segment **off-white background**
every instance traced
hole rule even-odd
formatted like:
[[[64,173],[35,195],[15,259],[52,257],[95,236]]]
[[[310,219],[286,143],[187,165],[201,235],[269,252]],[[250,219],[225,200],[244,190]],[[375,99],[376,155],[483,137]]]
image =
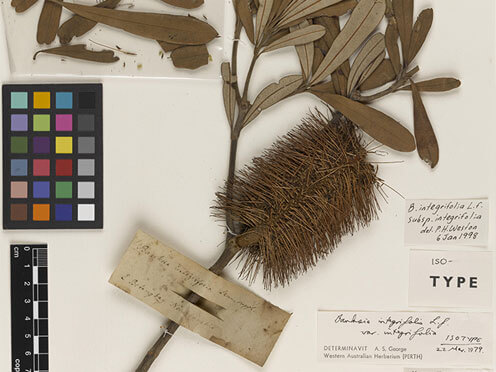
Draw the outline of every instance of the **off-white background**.
[[[210,216],[212,201],[226,174],[229,133],[224,115],[219,81],[133,79],[104,79],[105,227],[102,231],[2,231],[0,245],[0,371],[8,371],[10,358],[9,246],[12,241],[49,243],[50,346],[50,367],[52,372],[131,372],[159,333],[163,320],[161,315],[106,282],[137,229],[141,228],[174,246],[179,251],[206,266],[212,263],[220,252],[224,228]],[[495,154],[494,7],[492,0],[417,0],[417,7],[435,6],[435,19],[432,33],[418,59],[421,69],[418,77],[457,76],[463,80],[463,89],[449,94],[424,96],[440,144],[442,161],[433,173],[414,153],[406,155],[389,152],[381,161],[404,161],[381,166],[380,175],[388,184],[407,198],[491,198],[490,250],[494,247]],[[408,249],[403,243],[404,200],[392,191],[383,205],[380,219],[351,238],[346,238],[334,254],[288,287],[265,292],[259,280],[251,286],[252,290],[293,314],[264,369],[273,372],[400,372],[400,367],[352,367],[318,363],[316,352],[316,310],[408,310]],[[192,371],[241,372],[258,371],[258,367],[182,328],[153,367],[153,371],[188,372]],[[242,135],[238,165],[244,164],[292,127],[314,106],[323,107],[315,98],[306,96],[295,98],[261,115]],[[299,71],[296,59],[286,62],[295,53],[289,49],[261,59],[252,93],[286,73]],[[405,93],[383,100],[379,105],[412,129],[412,99]],[[0,38],[0,79],[4,82],[14,81],[9,72],[5,41]],[[226,277],[237,281],[235,265],[226,270]],[[65,78],[64,82],[77,81]]]

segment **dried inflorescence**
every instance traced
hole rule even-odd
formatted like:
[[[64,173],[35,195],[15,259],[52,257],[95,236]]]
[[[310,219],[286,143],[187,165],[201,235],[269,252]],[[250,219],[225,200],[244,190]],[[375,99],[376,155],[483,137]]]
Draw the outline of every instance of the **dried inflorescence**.
[[[242,249],[240,253],[244,260],[241,276],[252,279],[262,270],[264,283],[267,288],[288,284],[292,279],[316,265],[317,261],[332,252],[344,235],[352,234],[360,227],[368,225],[377,215],[378,207],[375,190],[381,183],[376,173],[376,167],[367,161],[368,152],[361,142],[361,137],[355,126],[341,116],[335,116],[332,122],[319,112],[305,119],[301,125],[278,141],[260,157],[256,158],[235,177],[231,185],[226,185],[225,191],[218,194],[216,209],[217,217],[229,213],[243,231],[254,230],[260,235],[258,243]],[[227,187],[232,186],[233,198],[227,196]]]

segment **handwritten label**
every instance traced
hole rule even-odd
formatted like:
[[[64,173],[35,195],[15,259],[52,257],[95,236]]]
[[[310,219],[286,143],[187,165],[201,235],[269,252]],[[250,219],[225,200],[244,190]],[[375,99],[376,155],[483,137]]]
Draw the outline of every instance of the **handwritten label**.
[[[171,320],[217,344],[238,354],[259,365],[263,366],[289,318],[290,314],[273,305],[251,292],[220,277],[143,232],[139,230],[109,281],[114,285],[155,309]],[[186,300],[192,291],[203,299],[196,305]]]
[[[440,244],[486,246],[488,241],[489,204],[487,199],[469,199],[464,200],[406,200],[406,207],[405,234],[405,244],[409,245],[432,244]]]
[[[468,366],[480,368],[491,366],[493,345],[492,336],[492,313],[443,313],[421,312],[336,312],[318,311],[318,349],[319,359],[326,362],[368,364],[380,364],[423,365],[449,367]]]
[[[451,307],[480,308],[490,308],[492,304],[493,284],[493,252],[435,251],[412,250],[410,254],[410,277],[409,300],[410,306],[428,306]]]

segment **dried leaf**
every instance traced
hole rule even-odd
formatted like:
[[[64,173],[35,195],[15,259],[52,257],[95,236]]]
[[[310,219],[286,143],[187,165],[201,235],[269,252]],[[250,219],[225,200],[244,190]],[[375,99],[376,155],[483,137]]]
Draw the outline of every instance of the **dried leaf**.
[[[318,94],[336,94],[332,81],[329,81],[329,82],[317,84],[318,85],[312,86],[309,90],[310,92],[318,96]]]
[[[423,45],[430,30],[433,22],[433,9],[425,9],[419,15],[413,29],[411,36],[411,41],[408,56],[406,63],[408,64],[413,61]]]
[[[39,53],[44,53],[56,55],[78,59],[83,60],[96,62],[103,63],[111,63],[119,61],[119,57],[115,56],[113,51],[109,50],[96,51],[92,51],[87,49],[85,44],[77,44],[65,46],[42,50],[38,51],[33,57],[35,60]]]
[[[319,25],[309,25],[309,26],[293,31],[286,35],[275,41],[271,44],[264,48],[264,52],[268,52],[276,50],[284,47],[297,45],[301,45],[305,44],[310,43],[322,37],[326,32],[325,28]]]
[[[209,53],[206,45],[190,45],[186,46],[183,46],[172,51],[171,54],[171,58],[173,63],[176,68],[195,69],[208,64],[209,57]]]
[[[259,7],[257,13],[256,22],[255,39],[257,43],[260,42],[265,28],[269,20],[274,0],[259,0]]]
[[[269,45],[275,42],[284,36],[289,34],[289,29],[285,29],[281,30],[272,35],[265,43],[267,45]]]
[[[204,2],[204,0],[161,0],[164,2],[170,5],[187,9],[193,9],[201,6]]]
[[[339,19],[336,17],[318,17],[313,20],[313,24],[318,24],[324,26],[327,31],[325,35],[320,39],[315,42],[315,46],[319,48],[325,56],[334,42],[337,36],[341,31],[339,23]]]
[[[402,45],[403,59],[405,62],[408,58],[408,56],[410,45],[411,36],[413,25],[413,14],[414,0],[392,0],[394,14],[397,21],[398,29]]]
[[[395,72],[397,75],[401,72],[402,68],[400,53],[398,44],[398,40],[399,36],[396,24],[394,18],[390,19],[390,20],[386,29],[385,36],[386,47],[388,52],[388,54]]]
[[[439,158],[439,146],[433,129],[419,92],[414,82],[411,81],[413,103],[414,107],[414,131],[417,144],[417,150],[420,157],[423,160],[433,168],[438,164]]]
[[[294,21],[284,25],[286,27],[296,25],[301,22],[302,18],[309,19],[313,19],[319,17],[338,17],[343,15],[355,8],[358,3],[357,0],[344,0],[336,4],[307,15],[308,16],[298,18]]]
[[[375,71],[381,64],[384,61],[386,53],[387,52],[383,51],[382,52],[365,70],[362,74],[362,75],[357,85],[361,85],[371,74],[375,72]]]
[[[385,145],[397,151],[408,152],[415,150],[415,141],[413,136],[408,130],[395,120],[383,113],[373,108],[339,95],[327,95],[325,103],[327,103],[357,125],[368,134],[376,140]]]
[[[234,2],[234,4],[237,14],[240,19],[248,37],[250,41],[254,44],[255,42],[255,34],[253,20],[253,16],[249,4],[249,0],[238,0]]]
[[[159,13],[150,13],[126,11],[102,8],[73,4],[56,0],[47,0],[62,5],[72,12],[95,22],[102,23],[113,27],[118,28],[133,34],[151,39],[164,41],[175,44],[190,45],[200,45],[208,43],[218,35],[214,28],[207,23],[190,16],[182,16]]]
[[[384,53],[385,49],[385,44],[384,35],[380,33],[377,33],[370,38],[358,54],[352,65],[348,81],[347,88],[347,92],[349,95],[352,91],[358,84],[364,72],[378,57]]]
[[[338,36],[313,77],[311,83],[315,84],[321,81],[335,70],[353,54],[362,43],[381,21],[384,16],[386,7],[385,0],[361,0],[352,13],[342,32]]]
[[[164,41],[161,41],[157,40],[163,51],[167,53],[168,52],[172,52],[172,51],[181,47],[185,45],[176,44],[172,44]]]
[[[332,80],[331,81],[333,82],[336,93],[337,94],[341,95],[346,96],[347,92],[347,84],[348,80],[343,71],[342,68],[338,68],[331,76],[332,76]]]
[[[95,22],[77,15],[74,15],[68,20],[59,27],[57,34],[61,44],[67,44],[71,41],[73,37],[79,37],[90,31],[94,27],[98,24]],[[108,8],[113,9],[118,5],[121,0],[106,0],[96,5],[96,7]]]
[[[420,92],[444,92],[452,90],[460,87],[461,83],[458,79],[452,78],[437,78],[435,79],[429,80],[416,83],[417,90]],[[400,90],[406,91],[407,90],[411,90],[411,86],[409,85],[401,88]]]
[[[313,42],[311,42],[301,45],[296,45],[295,48],[297,52],[302,70],[302,73],[306,81],[310,76],[311,76],[314,58],[314,46]],[[310,22],[305,20],[298,26],[291,27],[291,31],[304,28],[310,25]],[[323,28],[324,32],[325,34],[325,28]]]
[[[316,73],[315,72],[318,68],[322,62],[324,58],[324,54],[322,52],[319,47],[314,46],[314,55],[313,60],[312,73]]]
[[[38,22],[37,39],[38,44],[48,44],[52,43],[55,39],[59,26],[62,9],[60,5],[52,2],[48,0],[45,0]]]
[[[221,70],[223,81],[223,97],[226,114],[229,123],[231,127],[233,127],[235,118],[236,99],[236,95],[235,90],[232,85],[233,81],[229,62],[224,62],[221,66]]]
[[[311,14],[333,5],[341,1],[342,0],[294,0],[286,9],[281,15],[281,19],[278,24],[279,27],[282,27],[296,21],[304,19],[307,16]]]
[[[17,13],[21,13],[27,10],[28,9],[38,1],[39,0],[12,0],[11,2],[11,6],[15,8],[15,10]]]
[[[364,91],[377,88],[383,86],[383,85],[393,81],[396,77],[396,73],[393,67],[393,65],[390,59],[384,59],[373,73],[365,80],[359,86],[360,90]]]
[[[295,92],[301,84],[303,80],[301,75],[290,75],[285,77],[284,77],[277,83],[272,83],[263,89],[256,98],[246,116],[244,122],[244,127],[253,120],[264,110],[270,107]]]

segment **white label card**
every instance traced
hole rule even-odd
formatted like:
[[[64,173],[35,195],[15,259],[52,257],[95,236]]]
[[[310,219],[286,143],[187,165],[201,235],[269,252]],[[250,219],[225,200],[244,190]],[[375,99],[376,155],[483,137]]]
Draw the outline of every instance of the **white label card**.
[[[339,363],[430,366],[451,367],[468,366],[482,368],[491,367],[493,346],[492,335],[492,313],[446,313],[424,312],[347,312],[319,311],[317,315],[318,319],[317,346],[320,361]]]
[[[486,246],[488,242],[489,201],[487,199],[461,199],[457,200],[406,200],[405,225],[405,244],[410,245],[435,244]]]
[[[455,251],[434,251],[412,250],[410,254],[410,273],[409,306],[484,308],[490,308],[492,304],[493,284],[493,252]]]

